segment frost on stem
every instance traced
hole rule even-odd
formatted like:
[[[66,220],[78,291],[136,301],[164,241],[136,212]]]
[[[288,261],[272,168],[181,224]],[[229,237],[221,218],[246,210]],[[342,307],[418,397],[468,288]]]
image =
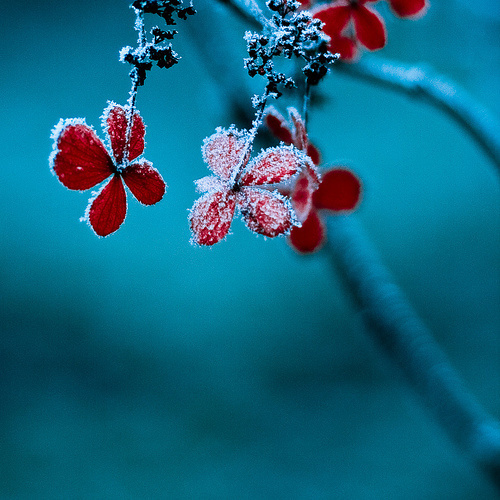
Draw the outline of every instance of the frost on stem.
[[[180,19],[185,20],[187,16],[196,14],[191,2],[188,7],[183,7],[182,0],[170,0],[158,1],[145,0],[132,2],[131,6],[136,14],[135,30],[139,32],[138,45],[135,49],[127,45],[120,50],[120,61],[129,63],[133,66],[131,77],[136,80],[136,86],[143,86],[147,73],[155,63],[159,68],[169,68],[178,63],[180,57],[173,49],[171,43],[165,43],[165,40],[172,40],[177,33],[176,29],[166,31],[156,26],[151,29],[152,41],[147,41],[146,36],[143,17],[144,13],[156,14],[163,18],[167,26],[175,25],[174,14]]]
[[[295,81],[281,72],[275,70],[273,60],[274,56],[282,56],[288,59],[295,57],[305,62],[302,71],[306,78],[306,86],[317,85],[322,78],[328,73],[328,67],[339,57],[328,52],[328,39],[321,31],[322,23],[316,19],[307,11],[297,11],[300,6],[298,1],[272,0],[267,3],[269,9],[274,12],[269,22],[265,25],[262,33],[246,31],[245,36],[249,56],[245,61],[245,67],[251,77],[258,75],[265,77],[268,82],[266,88],[268,95],[276,98],[281,95],[279,87],[291,88],[295,87]]]

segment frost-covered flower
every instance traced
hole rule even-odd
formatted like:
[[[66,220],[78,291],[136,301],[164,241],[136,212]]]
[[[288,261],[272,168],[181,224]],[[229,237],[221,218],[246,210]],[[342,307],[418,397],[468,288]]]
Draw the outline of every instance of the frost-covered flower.
[[[52,171],[63,185],[72,190],[84,191],[96,186],[111,176],[110,180],[94,193],[90,200],[83,219],[87,221],[98,236],[106,236],[116,231],[124,221],[127,209],[126,194],[123,182],[139,202],[145,205],[152,205],[161,200],[165,192],[166,185],[158,171],[145,159],[136,160],[144,151],[145,126],[138,112],[134,113],[129,140],[127,145],[127,115],[128,107],[111,102],[104,112],[102,118],[102,127],[108,139],[109,147],[107,148],[92,128],[86,124],[84,119],[61,119],[52,132],[53,150],[49,160]]]
[[[266,124],[272,133],[287,144],[293,144],[306,153],[312,162],[307,162],[306,167],[300,173],[290,191],[292,205],[301,224],[291,229],[289,241],[296,250],[302,253],[310,253],[320,248],[325,239],[325,228],[320,214],[323,210],[335,213],[353,211],[359,203],[361,192],[361,184],[358,178],[348,169],[340,167],[329,170],[320,177],[316,169],[312,164],[318,165],[321,160],[319,151],[309,141],[304,122],[296,109],[292,107],[287,108],[290,119],[290,125],[275,108],[271,107],[266,110]]]
[[[293,146],[282,146],[265,149],[251,161],[248,145],[250,138],[248,132],[231,127],[228,129],[218,128],[214,134],[206,139],[202,147],[203,157],[209,168],[215,175],[208,176],[197,181],[197,190],[206,193],[194,203],[189,218],[192,235],[192,242],[201,245],[212,245],[222,240],[228,233],[236,208],[238,208],[246,225],[250,230],[268,237],[273,237],[288,233],[296,221],[294,212],[289,201],[276,191],[271,191],[264,186],[275,184],[291,178],[300,172],[306,160],[305,156]]]

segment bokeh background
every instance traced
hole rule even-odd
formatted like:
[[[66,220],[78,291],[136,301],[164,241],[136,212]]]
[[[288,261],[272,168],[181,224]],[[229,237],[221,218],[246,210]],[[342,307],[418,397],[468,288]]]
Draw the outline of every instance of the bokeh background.
[[[50,131],[61,117],[84,117],[99,130],[100,116],[108,99],[125,102],[129,88],[128,68],[117,61],[120,47],[134,44],[133,14],[125,0],[5,2],[2,7],[1,95],[0,282],[0,498],[110,498],[489,499],[495,493],[485,478],[448,439],[367,335],[356,309],[325,252],[308,257],[295,255],[284,239],[266,240],[247,231],[239,219],[234,222],[232,236],[212,249],[191,247],[186,213],[197,196],[192,182],[208,173],[199,153],[203,138],[232,121],[226,88],[241,78],[245,24],[222,12],[215,18],[217,37],[204,39],[203,0],[199,0],[200,15],[180,25],[174,45],[183,60],[169,71],[153,69],[139,93],[138,106],[148,127],[145,156],[161,171],[169,186],[167,196],[155,207],[143,207],[131,199],[125,226],[107,239],[98,239],[80,219],[90,194],[67,191],[49,171]],[[457,124],[428,105],[354,80],[347,75],[333,74],[322,84],[323,103],[310,114],[310,134],[328,164],[347,164],[364,179],[364,199],[357,214],[396,279],[479,401],[493,414],[500,418],[500,237],[499,172]],[[500,113],[500,8],[497,0],[445,0],[433,2],[427,16],[418,22],[397,20],[382,6],[390,39],[381,56],[409,64],[425,64],[454,80],[499,117]],[[195,36],[230,68],[217,79]],[[229,39],[234,61],[219,46]]]

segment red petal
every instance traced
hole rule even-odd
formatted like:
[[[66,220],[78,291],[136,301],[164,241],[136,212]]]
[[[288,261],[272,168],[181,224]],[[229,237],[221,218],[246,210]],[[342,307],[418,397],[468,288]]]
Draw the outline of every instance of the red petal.
[[[115,160],[119,165],[123,160],[124,151],[126,139],[128,106],[125,107],[112,103],[104,112],[103,117],[105,118],[106,126],[105,128],[109,136]],[[134,112],[133,123],[130,138],[129,151],[128,158],[130,162],[142,154],[144,150],[145,127],[143,121],[138,112]]]
[[[335,53],[340,53],[341,59],[348,62],[352,62],[356,59],[358,51],[355,42],[351,38],[340,35],[337,36],[333,37],[332,36],[329,44],[329,48],[330,52]]]
[[[85,190],[97,185],[113,173],[113,163],[102,142],[91,128],[82,120],[72,119],[74,120],[61,120],[54,130],[52,136],[54,140],[54,149],[50,159],[51,168],[64,186],[74,190]]]
[[[294,221],[292,209],[288,201],[276,192],[272,193],[268,191],[255,188],[243,188],[238,195],[238,203],[243,218],[248,228],[253,231],[268,237],[274,237],[287,232],[291,227]]]
[[[315,207],[319,209],[327,209],[335,211],[342,211],[354,209],[360,200],[361,185],[359,180],[350,170],[339,168],[331,170],[324,174],[318,189],[313,193],[313,202]]]
[[[239,131],[233,128],[227,130],[219,127],[213,135],[205,139],[202,148],[203,157],[209,168],[223,180],[229,180],[235,168],[241,164],[245,164],[247,160],[243,158],[246,153],[246,144],[248,139],[247,134],[243,131]]]
[[[376,12],[364,6],[360,6],[353,10],[353,17],[357,40],[369,50],[378,50],[385,46],[386,42],[386,32],[384,22],[381,16]]]
[[[191,242],[201,245],[212,245],[220,241],[227,235],[234,215],[235,205],[235,195],[230,191],[219,191],[212,193],[208,193],[195,201],[189,217],[191,230],[193,234]]]
[[[166,190],[166,185],[158,171],[148,162],[144,161],[130,165],[121,173],[122,177],[125,183],[137,200],[144,205],[153,205],[161,200]]]
[[[339,34],[345,28],[349,21],[351,16],[351,8],[346,2],[342,1],[332,6],[316,9],[318,10],[313,11],[313,17],[318,19],[325,23],[322,29],[325,34],[331,37]]]
[[[304,163],[304,158],[297,149],[292,146],[280,146],[264,150],[250,163],[241,178],[241,184],[247,186],[252,185],[273,184],[287,179],[291,177],[299,171]]]
[[[292,144],[293,140],[292,138],[292,134],[284,118],[273,106],[267,108],[266,113],[265,121],[267,126],[273,135],[279,139],[287,144]]]
[[[310,213],[307,219],[303,222],[301,227],[294,226],[291,231],[290,236],[290,242],[296,250],[302,253],[311,253],[318,249],[322,244],[324,240],[325,232],[323,224],[318,216],[317,212],[313,210]]]
[[[289,107],[288,110],[290,118],[294,125],[294,138],[295,136],[294,144],[298,149],[302,150],[306,149],[308,142],[308,138],[304,122],[299,112],[293,107]]]
[[[419,18],[425,14],[429,5],[426,0],[389,0],[390,5],[395,14],[400,17],[406,17]]]
[[[313,144],[309,143],[307,147],[307,154],[315,165],[319,165],[321,162],[321,155],[319,151]]]
[[[317,186],[313,184],[313,182],[308,173],[302,172],[299,176],[293,188],[291,196],[291,201],[298,220],[302,222],[307,218],[312,207],[312,199],[313,193]]]
[[[115,174],[107,184],[103,187],[95,198],[90,200],[88,211],[86,217],[96,234],[104,237],[116,231],[124,221],[127,209],[126,196],[122,181],[119,174]]]

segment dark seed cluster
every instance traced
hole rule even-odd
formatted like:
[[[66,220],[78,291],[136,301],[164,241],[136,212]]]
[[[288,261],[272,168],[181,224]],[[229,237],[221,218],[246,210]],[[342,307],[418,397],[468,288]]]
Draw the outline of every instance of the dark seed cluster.
[[[162,17],[165,21],[167,25],[176,25],[173,15],[176,14],[179,19],[186,20],[188,15],[194,15],[196,12],[191,4],[184,9],[182,0],[137,0],[132,3],[132,7],[133,7],[145,13],[156,14]]]
[[[145,39],[145,35],[138,47],[134,48],[129,46],[123,47],[120,53],[120,61],[130,63],[133,67],[131,71],[131,76],[136,79],[138,86],[143,86],[147,73],[155,63],[159,68],[169,68],[178,63],[180,57],[173,49],[171,44],[164,41],[172,40],[178,32],[175,30],[164,30],[156,26],[151,31],[152,39],[151,43]],[[187,16],[196,14],[191,2],[188,7],[183,7],[183,0],[136,0],[130,5],[135,10],[139,20],[142,22],[142,15],[146,13],[158,15],[163,18],[168,26],[175,25],[174,14],[180,19],[185,20]],[[141,23],[141,29],[144,29]]]
[[[321,32],[322,22],[313,18],[309,11],[298,11],[301,2],[293,0],[268,0],[267,5],[270,10],[274,12],[269,23],[264,28],[263,33],[247,32],[245,36],[249,57],[245,59],[245,67],[251,77],[258,75],[266,77],[268,81],[266,88],[269,95],[276,98],[281,95],[279,87],[291,88],[295,86],[294,79],[274,69],[273,57],[282,56],[288,59],[294,57],[304,60],[305,64],[302,69],[308,85],[317,85],[322,78],[328,73],[329,66],[339,57],[328,52],[328,40]]]

